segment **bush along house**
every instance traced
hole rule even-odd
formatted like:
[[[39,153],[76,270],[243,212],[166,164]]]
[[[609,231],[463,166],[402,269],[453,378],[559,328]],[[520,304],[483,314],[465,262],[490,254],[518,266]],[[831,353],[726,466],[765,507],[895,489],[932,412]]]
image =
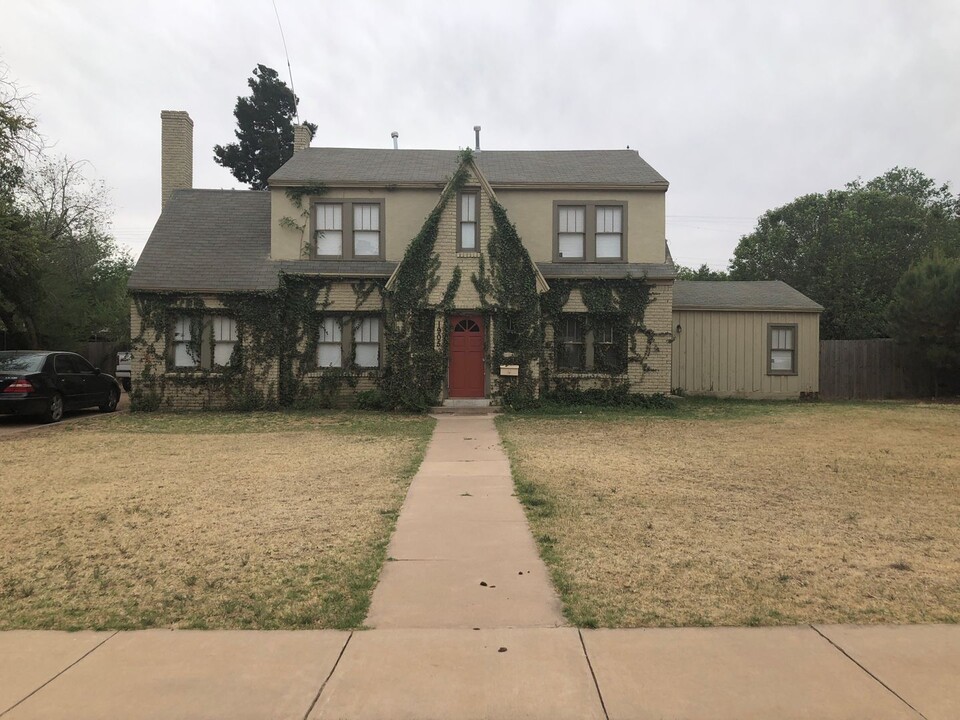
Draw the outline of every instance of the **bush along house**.
[[[665,242],[665,180],[634,151],[479,151],[466,151],[311,148],[308,128],[296,126],[294,156],[270,178],[268,191],[192,190],[192,122],[186,112],[161,112],[162,212],[131,277],[132,397],[134,407],[181,409],[224,408],[360,406],[415,409],[458,403],[524,406],[547,394],[569,395],[588,390],[617,394],[667,394],[672,387],[673,293],[675,270]]]

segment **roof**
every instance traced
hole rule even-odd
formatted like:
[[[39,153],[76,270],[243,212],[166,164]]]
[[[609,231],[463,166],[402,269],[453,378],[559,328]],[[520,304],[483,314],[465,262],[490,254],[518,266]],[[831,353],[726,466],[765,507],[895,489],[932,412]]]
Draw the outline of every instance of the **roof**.
[[[654,279],[670,279],[676,276],[676,267],[669,263],[542,263],[536,263],[543,276],[548,279],[573,278],[596,278],[613,279],[630,277]]]
[[[632,149],[616,150],[534,151],[482,151],[474,153],[474,160],[491,185],[496,187],[553,185],[650,187],[666,190],[668,182]],[[297,153],[268,179],[271,185],[288,185],[302,183],[321,183],[329,185],[443,185],[456,170],[460,152],[453,150],[411,150],[332,148],[308,148]]]
[[[782,281],[677,281],[674,285],[673,309],[740,310],[760,310],[806,312],[821,312],[823,307]]]
[[[270,258],[270,195],[267,191],[175,190],[167,202],[133,271],[127,287],[132,290],[177,291],[215,291],[266,290],[277,287],[277,268]]]

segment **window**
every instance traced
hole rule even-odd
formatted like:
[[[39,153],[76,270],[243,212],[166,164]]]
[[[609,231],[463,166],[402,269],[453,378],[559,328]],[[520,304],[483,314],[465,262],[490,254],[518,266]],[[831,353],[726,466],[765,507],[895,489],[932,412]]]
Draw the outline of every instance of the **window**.
[[[235,319],[222,316],[217,316],[212,318],[214,347],[213,362],[215,366],[225,366],[229,364],[237,342],[237,328]]]
[[[561,318],[557,332],[557,340],[556,344],[558,369],[573,370],[582,370],[584,366],[584,343],[582,318],[573,316]]]
[[[352,353],[353,364],[363,369],[379,368],[380,362],[380,319],[376,317],[357,317],[321,316],[319,324],[317,343],[317,365],[319,369],[336,368],[349,368],[348,363]],[[345,334],[343,328],[348,328]]]
[[[560,371],[582,371],[609,374],[620,374],[626,372],[627,354],[627,340],[623,335],[616,332],[616,324],[613,320],[602,321],[589,328],[583,315],[563,315],[555,328],[556,367]]]
[[[581,206],[559,206],[558,211],[558,241],[559,257],[565,259],[585,259],[585,208]]]
[[[796,350],[796,341],[797,325],[768,325],[768,375],[797,375]]]
[[[318,339],[317,363],[319,368],[342,367],[342,330],[340,318],[329,316],[321,317]]]
[[[621,258],[622,232],[622,220],[623,208],[619,206],[597,206],[596,211],[596,259],[617,259]]]
[[[464,192],[459,195],[458,216],[459,220],[458,229],[458,251],[469,252],[474,252],[478,250],[478,221],[477,217],[478,205],[478,192]]]
[[[557,200],[554,204],[554,262],[609,262],[626,260],[625,244],[627,219],[627,207],[625,202],[611,201],[577,204]]]
[[[314,204],[313,231],[315,257],[324,259],[365,260],[382,259],[384,244],[383,232],[384,210],[383,201],[357,201],[323,202]]]
[[[353,238],[355,256],[380,256],[380,208],[378,204],[353,204],[354,213]]]
[[[374,368],[379,367],[380,327],[379,318],[364,318],[357,322],[355,330],[355,363],[362,368]]]
[[[183,368],[194,368],[199,366],[200,358],[195,355],[195,346],[192,347],[193,318],[186,316],[182,316],[175,319],[172,336],[172,357],[174,367]]]
[[[606,372],[620,372],[624,371],[622,354],[614,339],[614,323],[606,322],[598,325],[593,332],[593,366],[597,371]]]

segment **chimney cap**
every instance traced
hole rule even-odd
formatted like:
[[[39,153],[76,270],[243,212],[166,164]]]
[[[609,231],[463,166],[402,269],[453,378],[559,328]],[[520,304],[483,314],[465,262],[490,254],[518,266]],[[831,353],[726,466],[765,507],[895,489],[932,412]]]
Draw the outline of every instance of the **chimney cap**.
[[[392,131],[391,133],[391,137],[394,138],[398,138],[399,136],[399,135],[398,131]]]
[[[475,125],[473,128],[475,132],[479,132],[481,130],[481,126],[479,125]]]

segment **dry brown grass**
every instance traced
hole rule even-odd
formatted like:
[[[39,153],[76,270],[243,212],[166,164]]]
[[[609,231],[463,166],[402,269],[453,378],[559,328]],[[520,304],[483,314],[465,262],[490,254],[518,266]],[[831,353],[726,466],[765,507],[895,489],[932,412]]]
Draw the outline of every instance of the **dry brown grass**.
[[[0,442],[0,628],[133,628],[157,626],[229,628],[352,627],[362,623],[388,538],[411,475],[432,429],[431,420],[342,413],[318,418],[283,414],[166,416],[152,415],[120,416],[19,436]]]
[[[728,413],[722,404],[692,402],[675,417],[604,413],[584,418],[508,417],[499,422],[513,459],[519,488],[544,556],[551,565],[571,620],[580,625],[635,626],[789,624],[813,622],[960,622],[960,406],[902,405],[768,405],[753,412],[741,403]]]

